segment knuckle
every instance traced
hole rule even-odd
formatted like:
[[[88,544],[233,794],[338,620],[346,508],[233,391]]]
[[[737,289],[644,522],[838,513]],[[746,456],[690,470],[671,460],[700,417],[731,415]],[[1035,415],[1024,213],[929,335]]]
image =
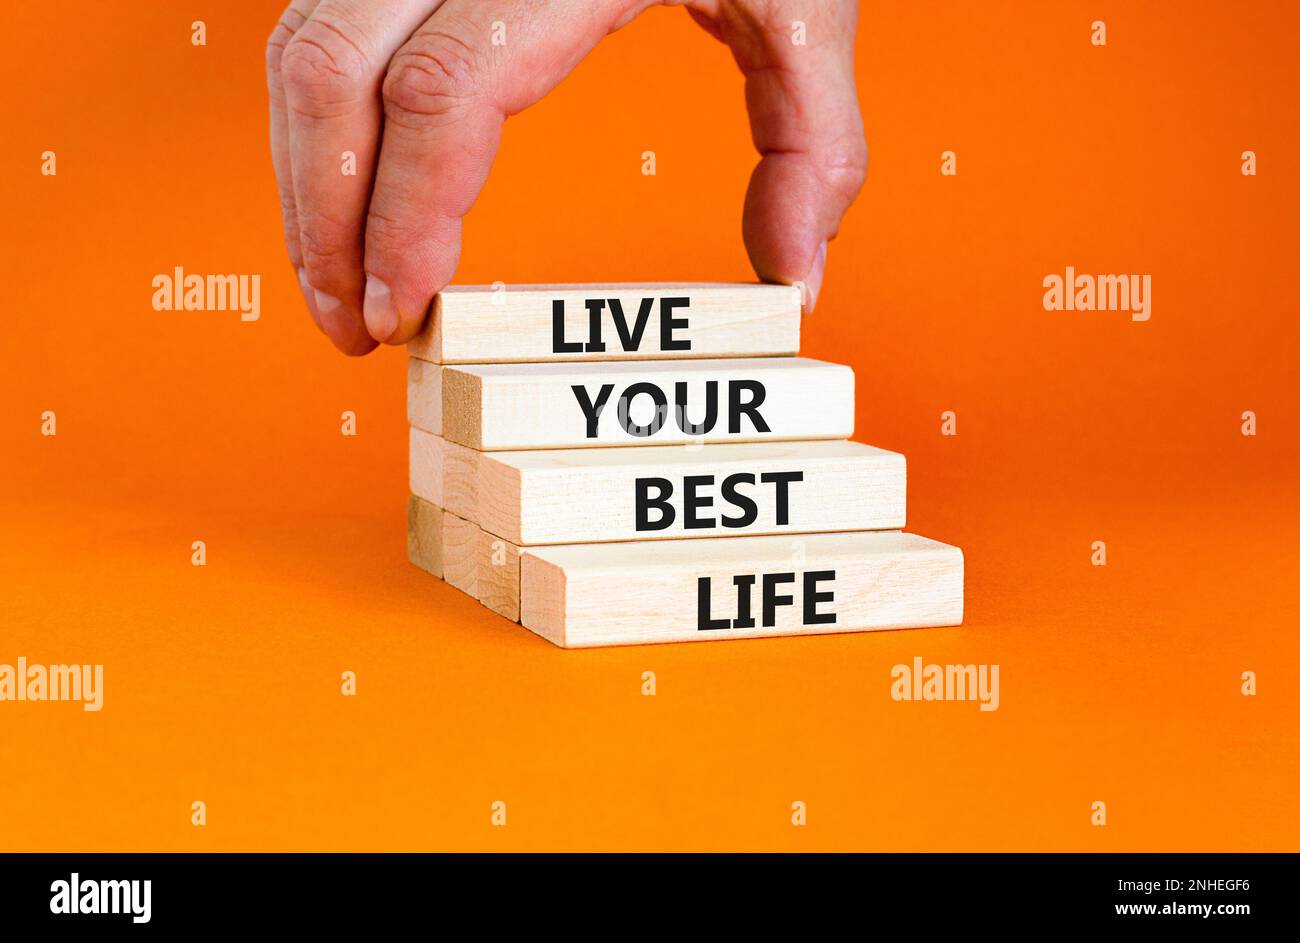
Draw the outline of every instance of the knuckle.
[[[859,133],[837,141],[824,153],[820,162],[820,171],[826,185],[834,192],[849,200],[855,197],[865,182],[868,165],[868,151],[865,138]]]
[[[300,234],[296,204],[291,195],[286,196],[282,193],[280,201],[282,226],[286,245],[296,266],[301,264]]]
[[[280,77],[284,52],[295,33],[305,21],[302,15],[292,8],[288,8],[282,14],[267,40],[266,49],[266,63],[269,76],[274,79]]]
[[[448,226],[446,222],[430,217],[396,218],[372,207],[367,219],[364,251],[368,266],[373,259],[380,268],[387,268],[395,261],[403,267],[416,258],[446,259],[459,257],[458,231],[455,224]]]
[[[290,106],[308,117],[326,118],[345,113],[366,94],[366,65],[363,57],[355,46],[340,38],[340,34],[309,21],[288,40],[281,55],[280,70]]]
[[[287,221],[294,220],[296,225],[297,214],[297,203],[295,194],[291,186],[282,186],[278,188],[279,190],[279,200],[282,219]]]
[[[398,251],[405,245],[410,245],[415,235],[409,225],[378,211],[372,207],[367,219],[366,232],[366,256],[377,254],[383,255]]]
[[[328,226],[310,225],[300,225],[298,232],[298,248],[304,263],[311,272],[329,275],[335,274],[355,265],[354,257],[359,254],[355,247]]]
[[[477,95],[477,72],[474,51],[450,32],[425,32],[416,36],[394,56],[382,88],[386,116],[396,121],[435,118],[455,112]]]

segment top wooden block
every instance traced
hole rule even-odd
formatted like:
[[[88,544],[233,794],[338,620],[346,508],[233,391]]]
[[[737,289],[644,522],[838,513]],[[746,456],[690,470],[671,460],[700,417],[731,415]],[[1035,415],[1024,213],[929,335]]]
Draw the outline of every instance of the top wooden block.
[[[449,286],[435,297],[427,326],[408,346],[409,355],[434,363],[465,364],[557,361],[671,359],[788,355],[798,352],[802,294],[797,286],[757,284],[691,283],[626,283],[612,284]]]

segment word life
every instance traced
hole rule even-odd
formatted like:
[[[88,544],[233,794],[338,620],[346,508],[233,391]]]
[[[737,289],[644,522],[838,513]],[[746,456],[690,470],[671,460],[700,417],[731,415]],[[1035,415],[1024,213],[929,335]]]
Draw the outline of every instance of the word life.
[[[795,595],[777,592],[780,587],[789,584],[801,583],[802,625],[835,624],[836,613],[819,610],[821,604],[834,602],[834,592],[830,590],[818,591],[818,583],[833,581],[837,574],[833,569],[801,572],[778,572],[758,574],[738,574],[732,577],[735,591],[734,617],[713,618],[712,577],[699,577],[697,586],[698,612],[697,626],[699,631],[756,628],[753,605],[754,585],[761,580],[761,628],[776,627],[778,608],[795,605]]]

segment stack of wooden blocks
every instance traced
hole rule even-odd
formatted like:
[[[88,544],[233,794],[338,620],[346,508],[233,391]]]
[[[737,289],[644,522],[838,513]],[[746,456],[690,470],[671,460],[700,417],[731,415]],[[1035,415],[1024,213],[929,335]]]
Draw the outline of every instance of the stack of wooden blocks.
[[[557,645],[575,647],[954,625],[963,619],[963,555],[957,548],[899,531],[905,522],[906,464],[902,455],[847,440],[854,427],[854,375],[850,367],[798,357],[801,296],[797,287],[747,284],[623,284],[448,288],[436,298],[428,328],[409,345],[410,498],[407,548],[412,562]]]

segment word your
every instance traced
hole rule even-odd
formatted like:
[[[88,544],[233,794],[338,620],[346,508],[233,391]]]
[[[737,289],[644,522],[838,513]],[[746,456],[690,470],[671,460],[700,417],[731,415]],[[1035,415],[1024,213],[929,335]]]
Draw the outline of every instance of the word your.
[[[552,351],[556,353],[603,352],[607,349],[602,337],[602,313],[607,305],[623,352],[634,352],[639,350],[654,303],[654,298],[644,298],[640,303],[634,324],[630,328],[620,299],[586,299],[584,305],[588,313],[588,339],[584,341],[569,341],[565,339],[565,302],[559,299],[552,301]],[[689,307],[689,297],[666,297],[659,300],[660,314],[659,321],[660,347],[661,351],[685,351],[691,349],[691,341],[674,337],[677,328],[686,329],[689,325],[686,318],[673,318],[672,311],[677,308]]]
[[[980,701],[979,711],[996,711],[1000,703],[999,684],[1000,665],[923,665],[921,656],[915,656],[912,666],[901,664],[893,666],[891,673],[894,682],[891,688],[891,696],[894,701],[946,700],[955,701],[976,700]]]
[[[1043,298],[1043,309],[1050,311],[1130,311],[1132,321],[1147,321],[1151,316],[1151,275],[1076,275],[1073,266],[1066,266],[1064,277],[1054,274],[1044,277],[1042,284],[1046,291]]]
[[[151,880],[81,881],[78,872],[73,872],[68,881],[58,880],[51,884],[52,897],[50,903],[50,913],[62,915],[91,914],[132,914],[132,923],[141,924],[148,923],[151,918]]]
[[[16,666],[0,663],[0,701],[83,701],[83,711],[96,712],[102,708],[103,686],[103,665],[28,665],[26,657],[19,656]]]
[[[764,473],[758,476],[750,473],[735,473],[722,479],[721,498],[741,511],[735,516],[724,515],[719,519],[723,528],[743,528],[752,525],[758,518],[758,502],[738,490],[743,483],[752,486],[757,482],[774,485],[776,525],[787,525],[789,521],[789,484],[804,480],[802,471]],[[636,531],[656,531],[671,527],[676,518],[676,508],[670,503],[675,490],[673,482],[663,477],[648,477],[635,480],[636,507],[635,526]],[[685,476],[682,480],[683,528],[689,530],[719,527],[718,518],[700,516],[700,510],[713,507],[713,496],[700,494],[700,489],[714,487],[715,475]],[[654,520],[649,519],[651,510],[659,512]]]
[[[172,275],[157,274],[150,283],[155,290],[152,300],[154,311],[216,311],[239,310],[242,321],[257,321],[260,316],[260,275],[185,275],[178,265]]]
[[[618,399],[618,416],[620,425],[632,436],[648,438],[664,426],[669,409],[667,394],[657,385],[649,382],[638,382],[627,386]],[[741,432],[741,417],[746,415],[757,432],[769,432],[770,428],[759,412],[759,408],[766,398],[766,390],[762,382],[755,380],[728,380],[728,432],[734,434]],[[704,435],[714,428],[718,421],[719,380],[705,381],[705,417],[701,423],[693,423],[687,418],[688,384],[682,381],[675,384],[673,406],[677,427],[687,435]],[[603,384],[594,399],[584,385],[576,384],[571,387],[586,420],[586,438],[596,438],[600,416],[614,391],[614,384]],[[639,396],[647,396],[655,409],[647,424],[635,423],[631,417],[632,402]]]
[[[818,612],[820,603],[831,603],[834,599],[833,591],[817,591],[818,583],[835,580],[835,570],[818,571],[761,573],[761,626],[765,628],[775,627],[778,607],[794,605],[794,595],[778,594],[777,590],[782,584],[794,583],[802,575],[802,625],[834,624],[837,616],[832,612]],[[759,574],[738,574],[731,579],[736,589],[735,618],[712,619],[712,577],[698,578],[698,631],[754,628],[756,624],[753,616],[752,603],[753,588],[759,578]]]

